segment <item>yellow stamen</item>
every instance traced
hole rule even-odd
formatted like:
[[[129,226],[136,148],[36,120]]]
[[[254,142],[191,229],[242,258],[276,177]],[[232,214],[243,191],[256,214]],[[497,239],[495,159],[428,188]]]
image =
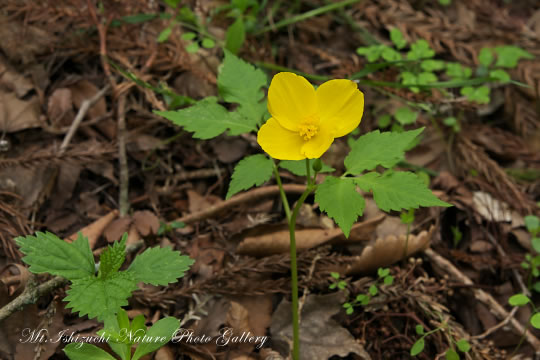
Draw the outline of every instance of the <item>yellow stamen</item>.
[[[302,122],[299,127],[299,134],[305,141],[309,140],[318,133],[319,128],[317,119],[309,117]]]

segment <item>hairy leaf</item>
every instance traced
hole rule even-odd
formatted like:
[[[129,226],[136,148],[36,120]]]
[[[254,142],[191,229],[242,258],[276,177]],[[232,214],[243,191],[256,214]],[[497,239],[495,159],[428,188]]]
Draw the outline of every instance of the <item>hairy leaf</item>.
[[[125,253],[127,237],[127,233],[124,233],[120,242],[114,242],[113,246],[109,246],[101,253],[100,258],[99,277],[105,278],[117,272],[118,270],[124,262],[125,258]]]
[[[255,154],[247,157],[239,161],[234,170],[226,197],[228,199],[233,195],[243,190],[246,190],[254,186],[258,186],[271,178],[273,171],[273,160],[262,154]]]
[[[176,282],[178,278],[181,278],[194,262],[194,260],[185,255],[181,255],[179,251],[174,251],[168,247],[155,247],[146,249],[143,253],[135,257],[127,272],[132,275],[137,282],[142,282],[154,285],[165,285]]]
[[[93,256],[88,243],[88,239],[80,234],[76,240],[72,243],[65,242],[50,232],[43,233],[38,231],[35,236],[16,237],[15,240],[21,251],[25,255],[22,260],[30,266],[29,270],[34,273],[49,273],[53,275],[61,276],[69,280],[74,280],[84,278],[95,274],[95,265]]]

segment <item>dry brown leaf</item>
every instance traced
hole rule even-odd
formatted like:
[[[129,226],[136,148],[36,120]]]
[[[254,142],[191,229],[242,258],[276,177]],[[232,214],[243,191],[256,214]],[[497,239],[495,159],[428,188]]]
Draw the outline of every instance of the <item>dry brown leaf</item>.
[[[0,272],[0,282],[4,283],[7,287],[8,291],[8,296],[12,296],[23,291],[29,278],[30,273],[26,267],[20,264],[13,263],[5,266]]]
[[[57,88],[51,95],[48,100],[47,111],[47,115],[49,120],[52,126],[59,127],[69,126],[75,117],[75,113],[73,109],[73,105],[72,94],[71,90],[67,88]]]
[[[157,351],[155,355],[154,360],[173,360],[175,359],[174,352],[167,344],[166,346],[162,347]]]
[[[399,236],[389,235],[384,238],[380,237],[373,241],[364,248],[359,256],[356,257],[353,263],[346,268],[344,272],[348,275],[363,273],[375,270],[381,267],[386,267],[399,261],[419,251],[424,250],[429,247],[430,243],[435,227],[431,226],[429,231],[422,231],[416,235],[409,234],[408,241],[405,234],[400,234]],[[406,243],[407,248],[405,253]]]
[[[87,80],[83,79],[72,85],[68,87],[71,92],[74,106],[79,109],[84,101],[90,99],[100,91],[94,84]],[[105,98],[101,97],[88,111],[87,116],[90,119],[94,119],[105,115],[107,111],[106,102]]]
[[[250,332],[249,319],[249,313],[247,309],[239,303],[235,302],[236,301],[231,301],[229,310],[226,317],[226,323],[233,329],[235,333],[237,332],[241,333],[242,332]]]
[[[360,359],[371,360],[370,356],[351,334],[331,317],[340,311],[342,304],[345,300],[345,295],[342,291],[324,295],[308,295],[301,311],[300,332],[300,360],[327,360],[335,355],[344,357],[352,353],[358,354]],[[292,348],[292,323],[291,319],[290,302],[283,300],[275,311],[271,325],[272,343],[275,349],[280,345],[286,349]]]
[[[219,161],[228,164],[235,163],[245,155],[248,145],[246,141],[241,138],[228,136],[210,143]]]
[[[143,236],[147,236],[151,234],[156,234],[158,230],[160,225],[159,220],[155,214],[147,210],[142,211],[137,211],[132,215],[133,224],[139,233],[139,234]]]
[[[187,190],[188,199],[189,205],[189,209],[190,213],[195,213],[203,210],[213,205],[219,201],[221,201],[221,199],[211,195],[206,196],[202,196],[197,192],[193,190]]]
[[[328,242],[335,243],[353,243],[355,242],[369,240],[376,228],[384,219],[385,215],[379,215],[378,217],[356,224],[352,228],[349,238],[345,238],[341,229],[337,228],[333,229],[301,229],[296,231],[296,243],[298,251],[309,249]],[[236,250],[238,254],[254,256],[260,257],[289,252],[290,237],[288,228],[267,234],[255,236],[248,236],[239,244]]]
[[[20,99],[12,92],[7,92],[1,89],[0,90],[0,128],[4,130],[8,133],[14,132],[30,128],[41,127],[41,122],[39,117],[40,113],[40,104],[37,96],[33,96],[25,100]]]
[[[92,250],[95,246],[99,238],[109,226],[113,220],[117,218],[118,214],[118,210],[113,210],[104,216],[98,219],[77,232],[68,237],[65,241],[70,242],[74,241],[77,237],[80,231],[84,236],[88,237],[90,247]]]
[[[234,299],[236,303],[240,304],[243,308],[247,310],[248,314],[249,329],[254,336],[264,336],[271,323],[272,317],[272,306],[273,308],[272,297],[269,295],[261,295],[259,296],[236,296]]]
[[[126,217],[119,218],[109,223],[104,230],[104,235],[107,241],[107,242],[111,243],[120,239],[121,239],[122,235],[129,230],[132,221],[129,216],[124,216]]]

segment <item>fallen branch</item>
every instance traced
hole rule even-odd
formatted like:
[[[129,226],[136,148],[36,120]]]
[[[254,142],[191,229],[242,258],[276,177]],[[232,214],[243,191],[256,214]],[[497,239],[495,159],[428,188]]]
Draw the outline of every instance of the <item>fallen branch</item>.
[[[224,201],[200,211],[176,219],[175,221],[188,224],[207,219],[219,213],[237,206],[241,204],[257,201],[265,198],[279,195],[279,187],[276,185],[254,189],[238,195],[234,196],[228,200]],[[287,184],[289,185],[284,185],[285,192],[290,193],[302,194],[305,189],[305,185]]]
[[[537,355],[540,355],[540,342],[527,328],[523,327],[521,323],[513,317],[488,293],[480,289],[471,289],[476,299],[480,301],[490,308],[492,313],[504,322],[508,321],[519,335],[523,335],[536,352]],[[431,249],[426,249],[425,253],[432,262],[453,277],[467,285],[473,285],[472,280],[455,267],[451,262],[439,255]]]

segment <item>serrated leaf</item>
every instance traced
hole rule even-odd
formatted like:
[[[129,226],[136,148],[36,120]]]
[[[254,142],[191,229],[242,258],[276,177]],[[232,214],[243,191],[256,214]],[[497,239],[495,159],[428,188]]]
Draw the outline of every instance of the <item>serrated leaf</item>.
[[[411,356],[415,356],[422,352],[424,349],[425,343],[424,338],[421,338],[415,342],[412,347],[410,351]]]
[[[512,296],[511,296],[508,301],[508,303],[512,306],[523,306],[529,303],[531,301],[530,300],[526,295],[522,294],[517,294]]]
[[[73,281],[70,288],[67,292],[68,296],[64,297],[64,301],[69,301],[65,308],[71,308],[73,312],[79,312],[80,317],[87,315],[89,319],[97,317],[99,321],[103,321],[107,317],[114,316],[121,307],[128,304],[127,300],[131,295],[132,291],[137,289],[135,278],[129,272],[116,272],[105,278],[100,278],[93,276]]]
[[[233,195],[243,190],[246,190],[254,186],[258,186],[271,178],[273,171],[273,160],[262,154],[255,154],[247,157],[241,160],[235,167],[226,197],[226,199],[230,198]]]
[[[225,57],[223,63],[220,68],[218,78],[218,88],[220,94],[226,102],[239,104],[239,112],[244,115],[254,124],[258,123],[262,117],[265,107],[262,101],[264,94],[261,88],[267,86],[267,77],[265,73],[259,69],[237,57],[229,51],[225,49]]]
[[[466,339],[460,339],[460,340],[456,342],[456,344],[458,348],[461,352],[466,352],[470,351],[471,347],[469,343]]]
[[[378,207],[384,211],[408,209],[423,206],[427,207],[432,206],[440,206],[447,207],[452,205],[438,199],[425,184],[424,182],[413,173],[409,172],[391,172],[381,175],[375,172],[371,172],[359,177],[354,178],[354,182],[364,191],[373,191],[373,197]]]
[[[404,152],[412,141],[422,132],[424,128],[417,129],[400,133],[390,132],[384,132],[382,133],[377,130],[369,133],[362,136],[352,143],[351,149],[344,162],[348,173],[355,174],[359,174],[366,170],[371,170],[380,165],[389,168],[393,166],[403,158]]]
[[[445,355],[447,360],[460,360],[460,356],[459,355],[456,351],[452,349],[448,349]]]
[[[146,249],[143,253],[137,256],[127,270],[134,278],[138,282],[142,282],[154,285],[167,285],[176,282],[178,278],[183,277],[185,272],[189,269],[194,262],[189,256],[181,255],[179,251],[174,251],[168,247],[156,247]]]
[[[245,40],[245,29],[244,22],[242,17],[238,17],[232,25],[228,27],[226,32],[225,43],[225,48],[234,54],[237,54],[239,50],[242,46]]]
[[[534,328],[539,329],[540,329],[540,311],[539,313],[535,313],[530,319],[530,323]]]
[[[283,160],[279,162],[279,167],[289,171],[295,175],[300,176],[307,176],[307,171],[305,163],[305,160]],[[322,167],[319,173],[330,173],[336,170],[335,169],[323,163],[322,162]]]
[[[348,237],[352,226],[359,216],[361,216],[365,207],[365,200],[356,190],[354,183],[348,179],[342,179],[331,176],[327,176],[324,182],[318,186],[315,195],[315,201],[319,203],[320,209],[328,214],[329,217],[333,218],[342,230],[346,237]]]
[[[145,336],[153,340],[139,343],[135,352],[133,356],[132,360],[137,360],[143,356],[152,352],[158,349],[170,341],[172,337],[180,325],[180,321],[173,317],[167,317],[158,321],[150,328],[146,332]]]
[[[65,346],[63,350],[67,357],[71,360],[116,360],[113,356],[109,354],[104,350],[96,346],[86,343],[83,342],[79,343],[71,343]]]
[[[193,137],[200,139],[210,139],[219,135],[228,130],[230,135],[237,135],[250,132],[256,130],[256,126],[257,120],[248,119],[235,112],[230,112],[222,106],[217,103],[217,98],[213,97],[208,97],[187,108],[175,111],[153,111],[157,114],[164,117],[179,126],[183,126],[186,131],[194,132]]]
[[[20,248],[21,252],[26,255],[22,259],[26,264],[30,265],[29,270],[34,273],[49,273],[53,275],[61,276],[69,280],[74,280],[84,278],[95,274],[95,265],[93,255],[90,249],[87,239],[80,234],[75,243],[69,243],[60,239],[55,235],[49,232],[44,233],[40,232],[36,232],[36,236],[16,237],[15,241]]]
[[[100,258],[99,277],[105,278],[117,272],[118,270],[124,262],[125,258],[125,253],[127,237],[127,233],[124,233],[120,242],[115,241],[113,246],[108,245],[106,249],[101,253]]]

